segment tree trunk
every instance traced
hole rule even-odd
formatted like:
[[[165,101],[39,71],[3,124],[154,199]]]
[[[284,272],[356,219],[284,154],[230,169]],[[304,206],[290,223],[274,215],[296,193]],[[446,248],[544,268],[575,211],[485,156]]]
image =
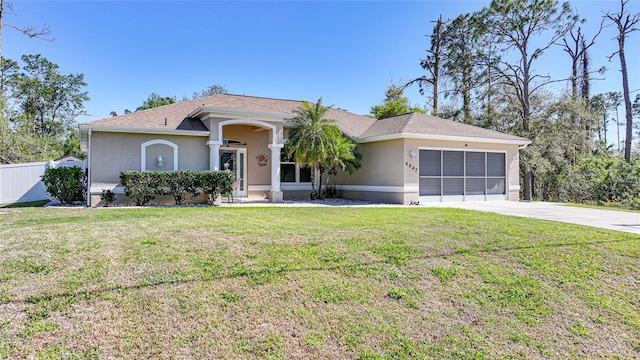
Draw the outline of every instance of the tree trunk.
[[[523,197],[525,201],[531,201],[532,188],[532,184],[533,174],[530,165],[526,164],[524,164],[524,169],[523,190]]]
[[[621,67],[623,86],[623,92],[626,114],[626,132],[624,153],[625,161],[630,164],[631,158],[631,147],[633,127],[632,107],[629,92],[628,75],[624,50],[624,41],[625,37],[622,33],[618,39],[619,45],[619,55]]]
[[[572,100],[576,101],[578,94],[578,59],[573,57],[572,62],[572,69],[571,86]]]
[[[465,68],[463,71],[463,82],[462,86],[463,100],[463,121],[468,124],[472,124],[471,107],[471,85],[472,87],[471,80],[471,72],[470,68]]]
[[[322,191],[322,175],[324,171],[323,165],[319,164],[318,165],[319,178],[318,185],[318,189],[317,198],[319,199],[323,199],[324,197]]]
[[[522,93],[523,117],[523,129],[527,137],[530,133],[530,119],[531,115],[530,106],[530,94],[529,83],[530,79],[528,59],[525,52],[523,59],[523,89]],[[523,183],[523,197],[525,201],[531,201],[532,195],[532,169],[530,164],[525,164],[525,171]]]
[[[443,25],[442,16],[441,14],[437,21],[436,26],[436,42],[434,54],[434,70],[432,74],[433,76],[433,116],[438,116],[439,98],[439,82],[440,78],[441,56],[441,39],[442,35],[441,33]]]
[[[310,176],[312,191],[310,195],[311,200],[315,200],[316,199],[315,182],[315,173],[317,168],[317,164],[314,164],[313,169],[312,167]]]
[[[582,57],[582,78],[581,95],[584,100],[585,104],[588,104],[590,99],[590,82],[589,65],[589,61],[588,50],[585,42],[582,38],[582,45],[583,50]]]
[[[4,18],[4,14],[5,0],[0,0],[0,67],[2,64],[2,32],[4,24],[3,22]]]

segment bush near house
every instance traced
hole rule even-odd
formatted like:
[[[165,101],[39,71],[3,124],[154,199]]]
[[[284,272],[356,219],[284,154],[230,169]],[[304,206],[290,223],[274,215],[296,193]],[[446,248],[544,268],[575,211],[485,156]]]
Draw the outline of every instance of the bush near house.
[[[125,187],[125,194],[134,201],[136,205],[143,206],[160,195],[171,195],[174,199],[176,205],[182,204],[188,192],[194,198],[201,194],[205,194],[207,198],[207,203],[212,204],[218,196],[227,194],[232,191],[232,185],[235,180],[235,174],[225,171],[201,171],[180,170],[163,172],[151,171],[122,171],[120,175],[121,184]]]
[[[63,204],[70,204],[77,201],[83,201],[86,190],[84,171],[79,167],[50,167],[46,169],[42,177],[42,180],[46,187],[49,194],[60,201]]]

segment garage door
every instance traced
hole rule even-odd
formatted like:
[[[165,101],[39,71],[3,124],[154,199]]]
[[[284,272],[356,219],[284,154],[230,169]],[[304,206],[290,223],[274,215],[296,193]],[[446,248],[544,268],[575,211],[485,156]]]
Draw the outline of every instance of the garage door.
[[[420,201],[428,202],[453,201],[479,201],[506,200],[506,153],[496,152],[456,151],[442,150],[419,150],[419,189]]]

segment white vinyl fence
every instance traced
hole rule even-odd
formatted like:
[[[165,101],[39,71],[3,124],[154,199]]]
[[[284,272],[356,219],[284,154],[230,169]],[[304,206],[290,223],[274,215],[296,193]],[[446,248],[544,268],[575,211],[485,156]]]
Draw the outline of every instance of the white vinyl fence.
[[[58,167],[62,166],[66,167],[77,166],[85,170],[85,161],[54,161],[14,164],[0,165],[0,204],[6,203],[23,202],[51,199],[51,196],[47,192],[41,178],[46,168],[50,166]]]

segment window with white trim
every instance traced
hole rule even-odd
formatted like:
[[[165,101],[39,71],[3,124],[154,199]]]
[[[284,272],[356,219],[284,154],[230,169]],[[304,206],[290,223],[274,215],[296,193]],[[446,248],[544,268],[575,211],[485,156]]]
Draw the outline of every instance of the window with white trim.
[[[310,183],[311,179],[311,170],[308,166],[302,167],[293,161],[293,156],[288,156],[287,152],[283,148],[281,151],[281,158],[280,181],[283,183]]]

